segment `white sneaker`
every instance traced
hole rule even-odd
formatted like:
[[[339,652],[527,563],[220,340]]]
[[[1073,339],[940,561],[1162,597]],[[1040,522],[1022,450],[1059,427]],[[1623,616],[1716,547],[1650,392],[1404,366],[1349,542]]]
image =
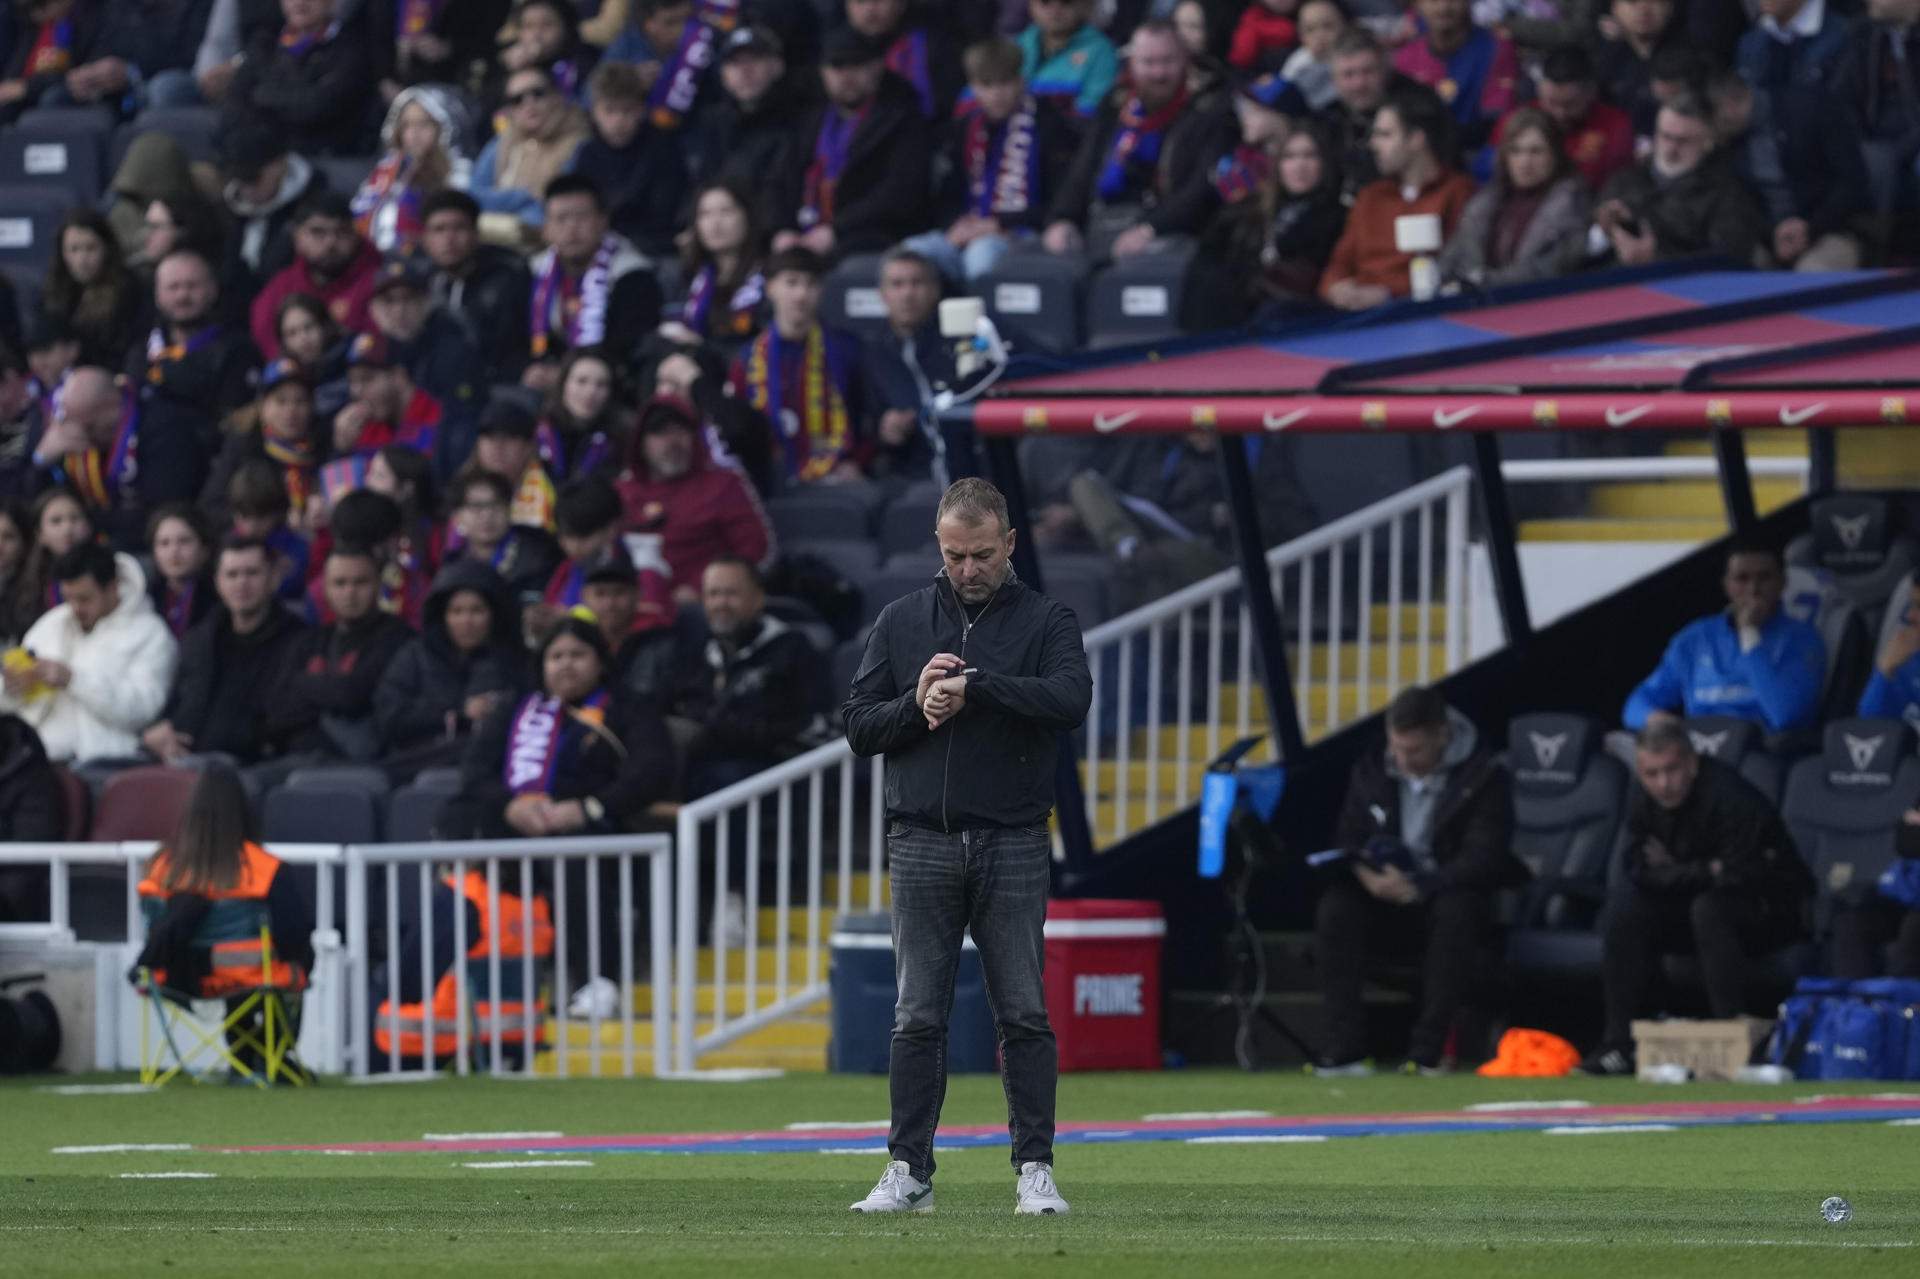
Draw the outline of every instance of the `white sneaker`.
[[[1069,1211],[1069,1205],[1060,1195],[1054,1183],[1050,1165],[1037,1162],[1028,1162],[1022,1165],[1017,1190],[1016,1215],[1066,1215]]]
[[[913,1178],[905,1161],[890,1161],[884,1174],[866,1198],[849,1206],[852,1211],[864,1213],[931,1212],[934,1207],[933,1193],[930,1185]]]
[[[610,1019],[618,1013],[619,987],[609,978],[602,976],[591,979],[575,991],[568,1005],[568,1015],[573,1018],[589,1020],[596,1016],[603,1020]]]

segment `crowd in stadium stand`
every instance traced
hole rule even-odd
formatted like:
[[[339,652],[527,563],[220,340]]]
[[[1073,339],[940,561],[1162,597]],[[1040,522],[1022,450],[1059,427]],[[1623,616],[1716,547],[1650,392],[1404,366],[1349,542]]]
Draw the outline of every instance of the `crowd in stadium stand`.
[[[380,764],[398,778],[464,761],[457,833],[535,834],[628,827],[653,803],[709,793],[823,739],[835,643],[852,641],[834,566],[779,546],[766,502],[826,487],[896,495],[950,478],[934,400],[957,377],[935,306],[1027,254],[1093,269],[1157,257],[1185,262],[1180,319],[1189,330],[1379,306],[1413,289],[1397,219],[1437,215],[1441,282],[1474,289],[1709,252],[1753,266],[1823,271],[1905,259],[1917,203],[1919,0],[1610,0],[972,0],[0,0],[0,138],[58,109],[119,129],[97,199],[70,208],[32,272],[0,276],[0,630],[9,646],[3,705],[35,729],[50,760],[90,768],[223,757],[267,784],[314,760]],[[1034,475],[1036,539],[1126,565],[1119,603],[1138,603],[1224,567],[1231,537],[1209,439],[1111,442]],[[1751,693],[1716,705],[1784,732],[1812,726],[1800,670],[1820,641],[1736,598],[1734,615],[1688,632],[1626,708],[1631,728],[1695,706],[1708,667]],[[823,281],[853,254],[884,254],[873,278],[885,322],[857,337],[823,311]],[[1872,714],[1896,714],[1920,697],[1920,637],[1900,629],[1865,694]],[[1276,541],[1315,522],[1276,445],[1260,457],[1263,534]],[[1358,917],[1370,904],[1350,892],[1328,907]],[[601,730],[636,749],[594,754]]]

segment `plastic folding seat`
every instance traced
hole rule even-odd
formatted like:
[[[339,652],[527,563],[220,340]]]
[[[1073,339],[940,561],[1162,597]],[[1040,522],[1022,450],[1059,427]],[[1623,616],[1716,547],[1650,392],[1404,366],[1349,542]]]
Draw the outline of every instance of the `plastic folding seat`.
[[[370,173],[379,158],[371,156],[352,156],[348,157],[324,156],[320,157],[309,157],[310,161],[325,178],[328,189],[351,197]]]
[[[885,308],[878,287],[881,254],[854,254],[843,259],[823,280],[821,310],[822,322],[830,327],[837,327],[864,337],[885,333],[887,324]]]
[[[1902,814],[1920,802],[1920,759],[1915,759],[1913,732],[1899,720],[1843,719],[1826,726],[1821,754],[1798,761],[1789,774],[1780,811],[1817,883],[1816,914],[1822,933],[1829,918],[1834,894],[1870,892],[1877,878],[1897,855],[1897,840]]]
[[[1038,349],[1055,354],[1068,354],[1082,347],[1081,296],[1088,271],[1086,259],[1075,255],[1057,256],[1035,251],[1015,251],[1004,257],[996,269],[978,281],[977,290],[987,310],[1006,339],[1018,350]]]
[[[30,186],[39,186],[64,193],[74,205],[94,205],[105,187],[106,148],[113,128],[102,112],[87,110],[40,110],[27,113],[13,127],[0,131],[0,181]]]
[[[1158,340],[1178,333],[1182,290],[1192,251],[1190,247],[1170,248],[1164,251],[1148,252],[1116,262],[1093,275],[1088,294],[1086,328],[1089,346],[1095,349]]]
[[[856,581],[877,566],[880,560],[879,549],[874,542],[863,538],[820,538],[783,542],[782,551],[786,557],[811,556],[822,561],[850,580]]]
[[[151,107],[116,131],[109,146],[107,175],[110,182],[132,144],[141,135],[150,132],[164,133],[179,145],[190,161],[211,163],[217,160],[217,139],[220,123],[219,109],[214,107]]]
[[[90,789],[82,779],[65,767],[56,765],[54,771],[61,789],[64,814],[64,828],[61,838],[66,842],[82,842],[88,839],[92,815],[92,797]]]
[[[0,266],[17,267],[43,274],[57,249],[56,239],[59,224],[76,200],[63,188],[6,183],[0,185]]]
[[[1687,719],[1685,725],[1697,753],[1729,765],[1773,803],[1779,804],[1785,776],[1785,767],[1781,759],[1766,749],[1761,725],[1751,721],[1727,717],[1707,716]]]
[[[378,805],[375,793],[353,784],[323,786],[317,783],[301,786],[281,785],[266,796],[262,825],[263,837],[270,845],[273,841],[335,844],[376,842],[380,837]]]
[[[1809,509],[1809,532],[1790,541],[1785,554],[1789,572],[1788,604],[1796,616],[1809,617],[1836,597],[1853,605],[1860,613],[1870,634],[1878,634],[1892,589],[1920,564],[1920,542],[1894,528],[1893,511],[1885,497],[1852,493],[1827,496],[1812,502]]]
[[[1546,713],[1517,717],[1509,724],[1507,752],[1514,805],[1513,851],[1535,876],[1522,890],[1508,942],[1508,959],[1518,969],[1539,972],[1598,972],[1601,944],[1594,927],[1607,892],[1608,875],[1623,820],[1628,783],[1626,766],[1600,748],[1604,730],[1594,721],[1582,716]]]
[[[413,783],[394,792],[389,801],[386,830],[388,840],[397,843],[425,842],[432,839],[440,812],[455,788],[423,784],[422,777],[417,777]]]
[[[388,774],[380,768],[364,765],[323,765],[296,769],[287,776],[284,785],[297,789],[322,789],[343,786],[357,787],[377,796],[386,796],[392,788]]]
[[[879,531],[880,552],[884,558],[904,554],[925,554],[932,545],[940,492],[933,487],[916,485],[902,492],[887,507],[880,518]]]
[[[165,840],[173,837],[199,776],[193,771],[162,766],[140,766],[115,773],[106,780],[95,803],[90,835],[94,841]]]
[[[872,525],[873,513],[880,496],[871,485],[802,485],[767,500],[765,507],[781,542],[814,539],[843,539],[865,535]]]
[[[937,557],[928,549],[913,554],[890,557],[880,568],[859,580],[863,595],[863,623],[871,623],[887,605],[897,599],[931,585],[940,567]]]

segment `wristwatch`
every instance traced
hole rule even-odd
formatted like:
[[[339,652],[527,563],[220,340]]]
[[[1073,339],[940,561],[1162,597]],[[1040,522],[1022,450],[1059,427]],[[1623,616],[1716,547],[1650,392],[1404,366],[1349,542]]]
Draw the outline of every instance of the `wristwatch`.
[[[582,801],[583,810],[590,823],[599,823],[604,819],[606,811],[604,805],[597,797],[589,796]]]

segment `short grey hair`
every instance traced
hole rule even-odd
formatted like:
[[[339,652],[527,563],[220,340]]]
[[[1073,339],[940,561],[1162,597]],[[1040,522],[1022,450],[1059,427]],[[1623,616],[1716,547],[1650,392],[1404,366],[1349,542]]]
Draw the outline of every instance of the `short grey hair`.
[[[1676,750],[1685,755],[1692,755],[1697,752],[1691,735],[1680,721],[1662,720],[1649,724],[1641,729],[1635,740],[1636,749],[1641,752],[1663,755]]]
[[[996,519],[1003,533],[1011,528],[1006,502],[1002,493],[989,481],[974,476],[954,481],[943,494],[936,512],[936,525],[951,515],[967,525],[979,525],[990,519]]]
[[[883,255],[876,273],[876,281],[882,277],[888,266],[899,264],[909,264],[921,270],[937,287],[940,281],[940,271],[931,259],[917,250],[903,246],[896,246]]]

